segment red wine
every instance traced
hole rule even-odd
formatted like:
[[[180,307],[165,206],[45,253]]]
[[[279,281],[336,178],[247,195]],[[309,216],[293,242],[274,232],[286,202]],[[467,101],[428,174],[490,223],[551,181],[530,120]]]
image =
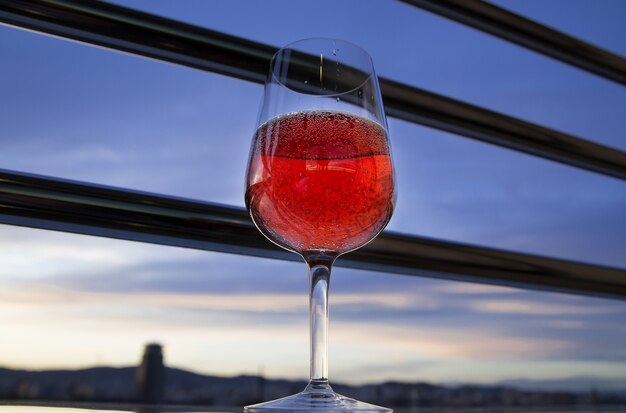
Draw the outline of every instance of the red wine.
[[[266,236],[279,245],[299,253],[322,250],[343,253],[359,247],[368,242],[382,230],[390,219],[394,204],[394,176],[385,129],[375,122],[343,112],[309,111],[278,117],[260,126],[255,135],[247,177],[246,204],[256,225]]]

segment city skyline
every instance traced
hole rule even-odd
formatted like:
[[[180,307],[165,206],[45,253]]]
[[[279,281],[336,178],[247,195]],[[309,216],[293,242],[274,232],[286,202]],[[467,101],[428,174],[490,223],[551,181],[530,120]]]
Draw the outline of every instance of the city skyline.
[[[0,366],[19,368],[84,367],[96,365],[128,365],[137,362],[137,348],[149,341],[163,342],[168,363],[210,375],[256,374],[261,367],[269,377],[306,378],[308,368],[306,273],[302,264],[4,226],[0,228]],[[244,169],[261,93],[261,86],[1,26],[0,53],[9,57],[1,70],[0,167],[10,169],[242,206]],[[626,381],[626,348],[626,304],[621,301],[335,268],[331,286],[330,378],[337,381],[360,383],[390,379],[486,383],[513,378],[545,379],[589,374]],[[356,2],[326,3],[302,17],[295,5],[280,3],[188,2],[184,8],[175,3],[137,0],[116,2],[276,45],[311,36],[336,36],[359,44],[372,53],[378,74],[626,150],[623,87],[398,2],[373,2],[353,20]],[[389,118],[389,126],[398,178],[398,206],[389,230],[536,254],[626,268],[626,191],[624,182]],[[602,8],[585,1],[573,2],[561,16],[559,3],[496,1],[624,56],[624,3],[607,1]],[[400,43],[397,38],[418,39],[414,48]],[[387,34],[381,39],[363,21]]]

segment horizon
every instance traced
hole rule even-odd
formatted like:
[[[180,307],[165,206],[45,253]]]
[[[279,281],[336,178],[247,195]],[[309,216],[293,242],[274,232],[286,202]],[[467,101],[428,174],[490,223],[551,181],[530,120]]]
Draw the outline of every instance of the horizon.
[[[606,379],[591,375],[585,376],[572,376],[550,379],[529,379],[521,377],[517,377],[491,382],[475,382],[453,381],[441,382],[422,380],[413,381],[388,379],[380,381],[357,383],[346,381],[335,381],[334,385],[356,387],[389,384],[423,384],[451,388],[468,386],[489,387],[506,387],[514,389],[551,392],[560,392],[585,393],[589,391],[596,391],[611,394],[621,394],[626,392],[626,375],[620,378]],[[205,377],[232,379],[243,377],[258,377],[274,381],[308,382],[308,378],[304,376],[299,378],[274,377],[258,373],[244,373],[228,375],[213,374],[209,372],[196,371],[192,368],[185,368],[164,364],[164,369],[170,369]],[[0,366],[0,369],[33,373],[56,372],[76,372],[101,369],[111,369],[116,370],[137,369],[139,365],[95,365],[76,368],[23,369],[4,366]],[[535,387],[541,385],[542,389]],[[602,387],[607,385],[612,387]]]
[[[306,378],[309,357],[306,272],[304,264],[1,225],[0,238],[0,364],[47,370],[52,365],[128,364],[138,362],[142,344],[154,341],[164,344],[168,364],[218,375],[253,375],[261,369],[270,377]],[[231,78],[0,26],[0,52],[5,56],[0,83],[4,104],[0,113],[0,168],[242,206],[243,177],[263,87]],[[626,380],[626,301],[341,268],[334,268],[330,291],[329,363],[331,383],[393,380],[494,382],[513,379],[550,380],[592,373],[603,380]],[[400,2],[373,2],[365,9],[354,0],[337,3],[327,0],[303,15],[300,2],[190,1],[120,0],[113,2],[273,45],[322,34],[358,43],[373,56],[377,74],[624,150],[626,94],[621,86]],[[622,181],[390,118],[389,129],[398,182],[398,206],[387,229],[422,236],[626,269],[626,191]],[[498,0],[496,4],[626,56],[626,2],[558,1],[554,2]],[[396,39],[416,39],[408,45]]]

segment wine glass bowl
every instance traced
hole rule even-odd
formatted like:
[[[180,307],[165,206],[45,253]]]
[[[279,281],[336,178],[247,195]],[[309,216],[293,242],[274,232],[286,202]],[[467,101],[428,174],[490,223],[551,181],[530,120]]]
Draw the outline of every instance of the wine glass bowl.
[[[253,138],[248,167],[245,200],[253,222],[266,237],[281,247],[301,255],[310,268],[311,382],[302,393],[279,400],[246,407],[247,412],[291,411],[360,412],[388,412],[388,409],[357,401],[334,393],[328,382],[327,360],[328,288],[332,264],[339,255],[361,247],[383,230],[391,217],[395,202],[395,183],[386,122],[378,84],[371,59],[367,53],[351,43],[332,39],[306,39],[281,48],[273,57],[266,83],[257,128]]]
[[[276,118],[258,128],[248,175],[247,204],[254,221],[263,234],[279,245],[302,255],[312,251],[325,251],[330,254],[339,255],[359,247],[373,239],[387,224],[393,209],[393,171],[384,128],[375,122],[344,112],[318,110],[289,114]]]

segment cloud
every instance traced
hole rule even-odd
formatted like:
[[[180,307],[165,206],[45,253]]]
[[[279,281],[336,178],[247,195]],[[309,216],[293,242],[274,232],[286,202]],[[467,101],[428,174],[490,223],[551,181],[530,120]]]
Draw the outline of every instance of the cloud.
[[[488,300],[483,299],[468,301],[467,306],[473,310],[479,312],[495,314],[510,314],[533,315],[546,316],[563,315],[565,316],[574,315],[608,314],[625,311],[623,307],[612,305],[579,305],[545,302],[533,300],[521,301],[523,300]]]
[[[113,364],[133,363],[144,341],[164,341],[172,364],[204,371],[232,374],[263,364],[272,365],[271,374],[300,378],[307,367],[297,368],[307,358],[307,297],[304,287],[300,292],[253,290],[232,290],[228,293],[185,289],[178,292],[155,289],[102,289],[97,281],[88,289],[90,277],[85,277],[85,284],[59,283],[57,279],[36,279],[21,283],[4,283],[0,289],[0,335],[13,338],[5,342],[5,356],[15,363],[27,361],[25,353],[34,351],[30,343],[37,343],[37,337],[47,336],[51,344],[44,353],[28,362],[49,366],[51,361],[77,366],[89,365],[100,352]],[[611,356],[614,363],[623,362],[624,351],[618,347],[626,332],[615,330],[606,313],[581,314],[577,317],[602,317],[606,324],[589,335],[590,327],[576,329],[580,324],[552,325],[552,321],[577,321],[561,315],[558,305],[571,306],[576,302],[581,307],[598,305],[607,301],[545,293],[517,292],[515,302],[525,302],[518,296],[525,296],[532,306],[542,297],[553,302],[554,315],[497,312],[493,314],[472,309],[471,303],[478,297],[481,303],[490,301],[482,295],[458,295],[455,288],[441,287],[451,282],[429,280],[423,285],[417,281],[419,294],[406,287],[417,282],[412,277],[396,277],[396,291],[387,290],[364,293],[337,292],[331,295],[331,354],[336,363],[338,378],[349,379],[351,375],[342,373],[344,369],[355,370],[371,359],[390,366],[380,377],[408,377],[412,374],[437,375],[437,371],[446,371],[451,364],[462,364],[472,360],[480,360],[487,364],[515,360],[532,360],[537,363],[559,360],[597,362]],[[81,343],[95,349],[70,352],[63,349],[63,343]],[[345,283],[361,280],[357,270],[344,273]],[[223,359],[219,363],[203,352],[208,345]],[[105,335],[110,334],[120,342],[113,345]],[[394,368],[405,362],[416,369]],[[525,307],[516,306],[513,310],[522,312]],[[362,380],[375,378],[364,374]],[[107,277],[103,271],[97,277]]]
[[[343,332],[342,337],[352,342],[358,342],[367,341],[367,335],[383,336],[385,344],[396,350],[426,359],[446,360],[459,359],[522,359],[526,358],[539,359],[545,359],[573,345],[563,340],[541,337],[509,337],[500,335],[495,331],[468,328],[462,329],[447,326],[436,328],[431,327],[423,330],[414,328],[408,329],[403,325],[374,324],[368,327],[358,326],[351,326],[347,323],[341,323],[340,327],[334,328]]]
[[[589,323],[583,321],[569,320],[553,320],[548,322],[551,328],[581,330],[589,327]]]
[[[516,288],[484,284],[480,284],[465,282],[455,282],[453,283],[440,283],[436,288],[437,291],[441,293],[460,295],[505,295],[517,294],[524,290]]]
[[[4,304],[17,303],[24,305],[44,306],[59,305],[85,306],[110,303],[143,305],[163,308],[223,311],[254,312],[299,312],[308,308],[308,297],[304,290],[301,294],[265,292],[239,292],[227,294],[219,293],[166,292],[128,291],[78,291],[65,286],[38,281],[12,286],[8,283],[0,292],[0,299]],[[366,306],[373,311],[387,310],[392,311],[419,308],[430,308],[435,301],[417,300],[412,295],[404,293],[384,293],[352,294],[348,293],[336,294],[332,297],[332,306],[344,312],[350,312],[353,305],[359,308]]]

